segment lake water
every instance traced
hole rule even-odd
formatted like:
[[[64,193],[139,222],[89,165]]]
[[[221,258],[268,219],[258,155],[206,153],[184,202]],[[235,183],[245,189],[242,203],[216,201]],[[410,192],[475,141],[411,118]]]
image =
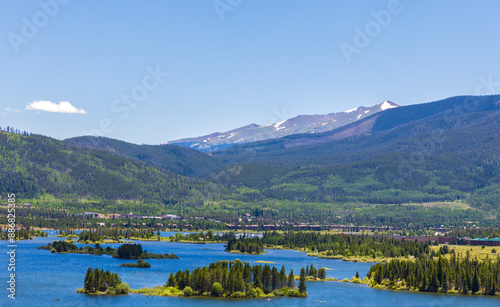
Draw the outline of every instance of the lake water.
[[[2,255],[0,257],[1,277],[4,287],[0,295],[0,306],[181,306],[309,306],[313,305],[326,306],[483,306],[500,306],[500,298],[399,292],[372,289],[364,285],[336,282],[307,282],[308,297],[304,299],[294,298],[273,298],[270,302],[263,299],[229,299],[150,297],[136,294],[125,296],[91,296],[76,293],[76,289],[83,287],[83,280],[88,267],[97,267],[119,273],[123,282],[135,289],[165,284],[171,272],[205,266],[215,261],[240,259],[254,265],[258,260],[273,261],[279,270],[284,264],[288,273],[291,268],[297,275],[301,268],[313,264],[316,268],[324,267],[333,269],[327,271],[327,277],[350,278],[358,271],[363,278],[372,264],[347,262],[307,257],[305,253],[282,250],[270,250],[265,254],[257,256],[232,254],[224,251],[223,244],[190,244],[163,242],[140,242],[148,252],[165,253],[175,253],[180,259],[147,260],[153,265],[151,269],[122,268],[119,264],[130,261],[115,259],[108,256],[97,256],[77,254],[53,254],[46,250],[40,250],[36,248],[58,238],[50,237],[18,242],[16,258],[16,300],[8,299],[6,287],[8,278],[7,263],[7,243],[3,242]],[[115,248],[121,244],[109,244]]]

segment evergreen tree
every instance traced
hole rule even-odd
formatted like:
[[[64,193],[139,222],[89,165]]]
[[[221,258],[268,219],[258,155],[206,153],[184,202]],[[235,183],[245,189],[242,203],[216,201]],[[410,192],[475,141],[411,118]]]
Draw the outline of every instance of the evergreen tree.
[[[437,274],[436,272],[432,272],[431,277],[430,275],[429,280],[428,291],[431,292],[437,292],[439,285]]]
[[[300,276],[298,288],[301,293],[303,293],[305,292],[307,287],[306,288],[305,278],[306,274],[304,268],[302,268],[300,272]]]
[[[291,289],[295,288],[295,286],[293,270],[291,270],[289,275],[288,278],[287,286],[290,290]]]
[[[273,267],[271,275],[271,289],[274,290],[278,289],[279,279],[278,271],[277,271],[276,267]]]
[[[89,292],[93,292],[94,290],[92,287],[92,281],[94,277],[93,276],[93,272],[92,268],[89,267],[85,276],[84,283],[84,289]]]
[[[265,293],[269,293],[271,290],[271,270],[269,265],[265,265],[263,270],[262,277],[262,278],[264,289],[263,289]]]
[[[473,293],[475,293],[479,291],[480,287],[479,279],[478,276],[477,271],[475,271],[473,277],[471,289]]]
[[[285,287],[286,285],[286,274],[284,265],[283,265],[280,271],[279,278],[279,282],[278,287],[281,288]]]
[[[324,268],[320,268],[318,272],[318,277],[321,279],[325,279],[326,277],[326,269]]]
[[[170,287],[175,287],[177,286],[177,282],[175,277],[173,273],[171,271],[168,281],[167,286]]]

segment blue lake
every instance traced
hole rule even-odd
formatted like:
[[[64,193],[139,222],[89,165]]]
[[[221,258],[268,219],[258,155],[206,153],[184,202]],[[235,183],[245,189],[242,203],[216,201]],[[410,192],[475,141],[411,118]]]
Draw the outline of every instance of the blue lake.
[[[308,297],[304,299],[294,298],[273,298],[270,302],[263,299],[229,299],[150,297],[136,294],[125,296],[91,296],[76,293],[76,289],[83,287],[83,280],[88,267],[96,267],[118,273],[124,282],[134,289],[166,284],[170,272],[204,266],[216,261],[240,259],[254,265],[258,260],[273,261],[279,270],[284,264],[288,273],[291,268],[296,275],[302,267],[312,264],[317,268],[324,267],[332,269],[327,271],[327,277],[350,278],[358,271],[361,277],[365,276],[371,265],[367,263],[356,263],[307,257],[305,253],[282,250],[268,250],[267,254],[256,256],[225,253],[223,244],[193,244],[141,241],[143,248],[149,252],[166,253],[174,253],[182,259],[175,260],[166,259],[158,260],[148,260],[153,267],[149,269],[123,268],[118,265],[124,262],[133,262],[112,258],[108,256],[96,256],[76,254],[53,254],[46,250],[39,250],[38,247],[59,238],[50,237],[18,242],[16,257],[16,300],[7,298],[8,292],[4,286],[0,300],[1,306],[182,306],[227,306],[231,305],[250,306],[309,306],[313,305],[330,306],[500,306],[500,298],[399,292],[372,289],[366,286],[339,282],[307,282]],[[4,268],[0,275],[5,286],[8,278],[8,267],[7,244],[4,240],[0,263],[0,267]],[[121,244],[109,244],[114,248]]]

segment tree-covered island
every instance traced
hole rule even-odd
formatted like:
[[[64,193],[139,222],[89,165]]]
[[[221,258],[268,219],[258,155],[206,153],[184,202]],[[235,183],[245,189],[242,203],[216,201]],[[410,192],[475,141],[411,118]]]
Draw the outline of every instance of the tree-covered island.
[[[306,287],[306,278],[305,269],[302,268],[299,280],[298,288],[295,287],[294,275],[292,269],[287,276],[284,265],[279,271],[276,267],[271,267],[268,265],[256,265],[252,266],[238,260],[233,261],[220,261],[210,264],[208,267],[198,268],[192,271],[187,270],[183,271],[180,270],[176,273],[171,273],[165,285],[152,288],[143,288],[139,290],[129,290],[133,293],[140,293],[145,295],[168,296],[191,296],[245,298],[268,297],[278,296],[303,297],[307,296]]]
[[[257,237],[249,238],[244,236],[240,238],[236,238],[233,232],[232,237],[229,238],[225,251],[233,253],[252,254],[256,255],[264,253],[264,245],[261,239]]]
[[[142,268],[151,268],[151,264],[149,262],[145,261],[141,260],[143,259],[138,259],[136,263],[124,263],[119,266],[121,267],[125,267]]]
[[[89,267],[85,276],[84,283],[84,287],[77,290],[78,293],[87,294],[113,295],[124,294],[128,294],[129,290],[129,286],[121,281],[121,279],[117,273],[112,273],[108,271],[100,270],[97,268],[93,269]]]
[[[165,253],[166,254],[149,253],[143,250],[141,244],[124,244],[117,248],[113,248],[109,247],[103,248],[100,244],[96,244],[93,246],[78,247],[72,243],[64,241],[54,241],[43,246],[38,247],[38,249],[43,249],[48,250],[53,253],[75,253],[97,255],[103,255],[105,254],[110,255],[114,258],[125,259],[179,259],[178,255]]]

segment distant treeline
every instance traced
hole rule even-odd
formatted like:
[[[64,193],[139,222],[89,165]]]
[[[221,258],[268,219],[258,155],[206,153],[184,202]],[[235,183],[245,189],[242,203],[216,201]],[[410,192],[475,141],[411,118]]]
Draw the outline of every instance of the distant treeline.
[[[455,210],[437,207],[424,208],[419,206],[389,205],[343,204],[307,204],[308,211],[304,211],[304,205],[288,201],[257,204],[266,208],[254,208],[256,204],[228,201],[224,201],[216,208],[208,210],[209,206],[193,211],[174,206],[169,208],[169,212],[181,215],[185,220],[169,221],[165,220],[128,218],[114,219],[93,218],[83,215],[84,210],[111,214],[119,212],[133,212],[139,214],[153,215],[165,213],[165,206],[153,205],[142,203],[120,203],[114,200],[101,200],[83,201],[57,199],[53,202],[32,200],[32,208],[16,208],[17,223],[25,227],[34,227],[56,229],[103,228],[114,229],[118,236],[120,230],[149,229],[153,232],[170,229],[203,230],[209,229],[216,230],[227,230],[227,224],[248,225],[257,225],[259,230],[264,230],[264,225],[281,221],[288,221],[279,225],[282,230],[287,231],[295,230],[293,223],[308,222],[315,225],[353,224],[353,232],[361,225],[378,226],[393,226],[417,235],[423,232],[430,227],[438,227],[445,221],[446,226],[464,226],[463,220],[475,220],[482,226],[494,225],[494,220],[487,220],[483,212],[471,209],[467,210]],[[6,224],[7,209],[0,207],[0,224]],[[129,236],[149,238],[154,234],[150,232],[141,232]],[[249,222],[245,218],[240,223],[239,218],[248,212],[254,216]],[[130,233],[123,233],[124,238],[128,237]],[[107,226],[99,226],[98,223],[103,223]]]
[[[288,232],[281,234],[274,232],[264,232],[262,241],[265,245],[272,246],[282,246],[286,248],[293,249],[305,248],[312,251],[323,252],[327,252],[327,256],[339,255],[346,256],[370,256],[374,258],[387,257],[400,257],[411,256],[418,257],[426,255],[431,252],[427,243],[412,241],[398,241],[391,238],[362,235],[327,234],[315,232]]]
[[[141,228],[125,228],[121,226],[116,226],[114,227],[108,227],[90,228],[89,230],[85,230],[78,234],[78,242],[98,242],[107,239],[117,240],[126,239],[138,238],[143,239],[156,239],[160,236],[160,232],[152,228],[147,227]],[[63,237],[69,236],[73,234],[73,231],[70,229],[61,230],[59,231],[59,235]]]
[[[21,228],[21,229],[15,231],[15,239],[20,240],[25,240],[32,239],[35,237],[48,237],[47,233],[41,230],[37,230]],[[0,229],[0,240],[8,240],[8,233],[6,230]]]
[[[78,240],[77,242],[81,243],[89,241],[94,242],[102,241],[104,239],[102,235],[98,232],[92,231],[82,231],[78,236]]]
[[[447,236],[453,237],[457,237],[461,238],[465,237],[478,238],[491,238],[500,237],[500,228],[494,228],[490,227],[484,228],[473,228],[469,227],[463,228],[459,227],[461,228],[456,228],[451,231],[452,232],[447,233]]]
[[[0,127],[0,130],[3,131],[15,134],[26,136],[32,135],[33,134],[29,133],[25,130],[21,131],[21,130],[11,126],[6,126],[8,127]]]
[[[189,233],[185,235],[181,233],[176,233],[168,238],[172,242],[181,242],[185,241],[202,242],[227,242],[230,238],[234,237],[234,233],[224,233],[221,235],[216,235],[210,230],[206,232],[193,233]]]

